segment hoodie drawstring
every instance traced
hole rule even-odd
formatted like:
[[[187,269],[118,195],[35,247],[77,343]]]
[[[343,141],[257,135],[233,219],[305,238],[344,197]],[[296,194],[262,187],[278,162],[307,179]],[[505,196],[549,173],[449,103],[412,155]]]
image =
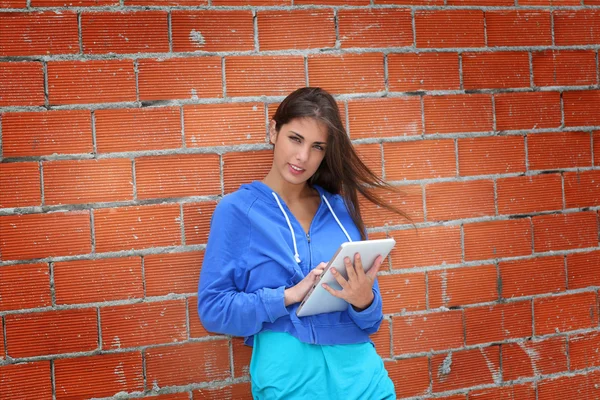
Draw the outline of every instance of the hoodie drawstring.
[[[297,263],[300,263],[301,261],[298,253],[296,240],[295,238],[295,234],[292,227],[291,223],[287,214],[282,206],[282,205],[276,193],[272,192],[272,194],[274,197],[281,211],[284,216],[287,223],[292,236],[294,250],[295,254],[294,253],[294,258]]]
[[[284,216],[291,234],[293,243],[294,251],[294,258],[297,263],[300,263],[301,261],[298,253],[294,230],[293,229],[290,220],[281,203],[276,193],[272,191],[272,194],[276,201],[281,211]],[[350,236],[342,224],[333,210],[325,195],[322,195],[322,197],[335,220],[347,238],[349,242],[353,242]]]

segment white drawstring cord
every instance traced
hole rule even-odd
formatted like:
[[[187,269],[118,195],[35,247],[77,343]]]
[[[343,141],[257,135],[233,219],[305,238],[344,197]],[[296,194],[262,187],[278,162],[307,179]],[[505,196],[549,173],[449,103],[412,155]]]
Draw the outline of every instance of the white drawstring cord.
[[[301,262],[298,252],[297,247],[295,236],[291,223],[287,214],[283,208],[283,207],[276,193],[272,192],[272,194],[276,201],[281,211],[285,218],[291,233],[293,242],[294,249],[295,255],[294,253],[294,258],[297,263]]]
[[[336,221],[346,236],[349,242],[353,242],[351,238],[339,220],[337,216],[330,205],[325,195],[322,195],[322,197],[333,216]]]

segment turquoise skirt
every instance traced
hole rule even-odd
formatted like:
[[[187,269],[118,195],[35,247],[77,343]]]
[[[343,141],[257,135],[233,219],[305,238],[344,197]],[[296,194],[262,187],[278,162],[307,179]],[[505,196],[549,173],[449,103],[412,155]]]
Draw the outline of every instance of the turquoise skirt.
[[[315,345],[303,343],[290,334],[278,332],[265,331],[255,335],[250,370],[253,399],[258,400],[284,399],[289,400],[301,399],[386,400],[396,399],[394,386],[386,371],[382,360],[371,343],[343,345]]]

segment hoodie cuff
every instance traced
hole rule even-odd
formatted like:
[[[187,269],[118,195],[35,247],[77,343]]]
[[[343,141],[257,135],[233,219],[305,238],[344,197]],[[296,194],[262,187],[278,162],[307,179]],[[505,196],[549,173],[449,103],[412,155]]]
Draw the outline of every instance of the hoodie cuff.
[[[356,311],[350,303],[348,306],[348,310],[349,314],[354,321],[361,327],[364,325],[369,325],[370,322],[379,320],[381,316],[381,298],[374,292],[374,297],[372,303],[365,309],[361,311]]]
[[[266,288],[262,289],[262,300],[269,318],[270,322],[274,322],[276,320],[281,317],[289,314],[289,311],[285,306],[284,291],[286,287],[282,286],[274,289],[270,288]]]

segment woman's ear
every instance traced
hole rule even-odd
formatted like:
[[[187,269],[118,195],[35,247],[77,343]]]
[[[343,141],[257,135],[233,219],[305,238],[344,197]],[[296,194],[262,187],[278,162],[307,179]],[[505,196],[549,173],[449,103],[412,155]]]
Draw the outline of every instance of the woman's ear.
[[[274,120],[270,120],[269,125],[269,142],[274,145],[277,138],[276,121]]]

